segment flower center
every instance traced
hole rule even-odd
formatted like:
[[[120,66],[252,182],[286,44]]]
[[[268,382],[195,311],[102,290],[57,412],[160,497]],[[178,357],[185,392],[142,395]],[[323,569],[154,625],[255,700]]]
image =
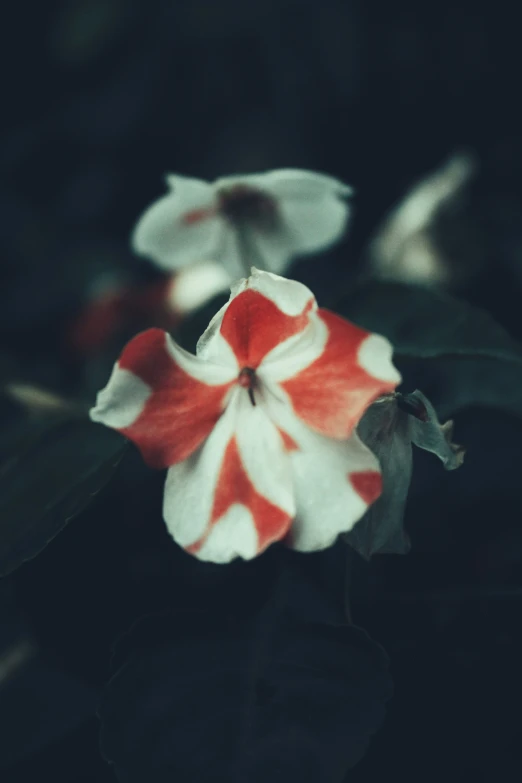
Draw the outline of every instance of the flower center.
[[[220,190],[218,194],[219,204],[219,210],[231,223],[249,223],[261,230],[271,231],[277,228],[278,220],[278,211],[276,202],[271,196],[264,192],[247,185],[240,184]]]
[[[254,390],[257,385],[257,380],[255,370],[249,367],[245,367],[241,369],[238,378],[238,383],[242,388],[246,388],[251,402],[254,407],[256,404],[254,394]]]

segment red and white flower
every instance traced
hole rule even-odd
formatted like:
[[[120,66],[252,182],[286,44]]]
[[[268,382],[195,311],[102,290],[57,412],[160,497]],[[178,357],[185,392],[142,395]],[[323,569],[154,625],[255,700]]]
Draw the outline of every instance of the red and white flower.
[[[125,348],[91,414],[93,420],[115,428],[137,444],[149,466],[169,469],[164,494],[164,517],[170,534],[181,546],[201,559],[225,563],[236,557],[253,558],[272,543],[282,539],[295,549],[306,551],[321,549],[332,544],[340,532],[350,530],[381,491],[381,476],[377,459],[361,442],[354,430],[366,408],[379,396],[394,389],[401,379],[391,361],[392,347],[385,338],[367,332],[328,311],[319,309],[310,290],[300,283],[253,269],[251,276],[234,286],[229,302],[217,313],[198,343],[196,357],[182,349],[164,332],[154,328],[136,336]]]
[[[149,258],[163,268],[171,270],[202,260],[214,260],[222,262],[229,272],[231,281],[244,274],[245,267],[255,264],[275,273],[284,272],[292,257],[324,249],[340,238],[346,226],[348,213],[345,197],[351,193],[351,189],[333,177],[302,170],[283,169],[265,173],[221,178],[212,183],[176,175],[168,175],[166,181],[171,191],[148,208],[139,220],[133,233],[132,244],[136,252]]]

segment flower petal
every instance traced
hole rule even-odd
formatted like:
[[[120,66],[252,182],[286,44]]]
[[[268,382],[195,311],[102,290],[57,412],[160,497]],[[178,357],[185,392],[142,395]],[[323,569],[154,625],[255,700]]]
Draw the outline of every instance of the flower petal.
[[[326,548],[332,544],[340,533],[350,530],[363,515],[370,504],[376,500],[381,492],[382,484],[378,460],[355,433],[346,441],[337,441],[318,435],[297,419],[282,402],[267,393],[265,402],[272,418],[295,446],[289,451],[297,509],[295,519],[286,541],[292,548],[302,551],[311,551]]]
[[[321,309],[317,315],[328,328],[328,338],[323,353],[311,364],[292,378],[281,382],[280,387],[288,396],[294,411],[309,427],[330,438],[345,439],[349,437],[366,409],[378,396],[391,391],[400,383],[401,378],[391,361],[392,345],[383,337],[369,333],[331,312]]]
[[[329,333],[325,323],[315,312],[309,312],[309,324],[301,331],[275,346],[263,359],[258,369],[257,375],[261,381],[271,386],[275,383],[279,383],[295,376],[314,362],[322,355],[328,340]]]
[[[286,271],[295,255],[299,252],[296,245],[295,237],[288,227],[285,220],[280,220],[278,228],[272,231],[251,230],[247,236],[252,248],[252,260],[269,272],[280,275]],[[280,214],[282,210],[282,205],[278,205]]]
[[[138,335],[127,345],[114,369],[107,386],[98,396],[97,403],[90,415],[93,420],[117,429],[137,445],[147,463],[153,467],[164,468],[185,459],[196,450],[209,434],[221,415],[231,386],[237,375],[237,368],[228,368],[201,361],[176,345],[166,333],[158,329],[152,329]]]
[[[304,330],[310,322],[309,315],[317,309],[315,299],[309,289],[300,283],[282,278],[267,272],[261,272],[253,268],[250,278],[241,280],[233,289],[230,300],[214,318],[199,342],[197,352],[201,358],[216,358],[221,351],[220,342],[225,341],[232,350],[240,367],[257,368],[265,356],[280,343]]]
[[[283,199],[280,200],[280,210],[283,223],[288,238],[287,243],[291,246],[290,256],[312,253],[324,249],[341,239],[347,228],[349,213],[349,206],[336,195],[326,193],[321,196],[312,197],[308,199],[303,196]]]
[[[309,171],[287,169],[268,173],[264,176],[263,187],[277,199],[279,213],[282,223],[282,230],[271,239],[267,236],[260,237],[260,243],[271,244],[274,255],[273,271],[283,271],[284,267],[283,249],[290,256],[308,253],[327,247],[340,239],[346,228],[349,214],[349,207],[343,199],[352,193],[352,189],[333,177]],[[265,247],[265,251],[269,251],[270,247]],[[277,249],[274,244],[278,240]]]
[[[279,169],[266,172],[250,174],[229,176],[218,179],[215,183],[216,188],[227,188],[240,184],[271,192],[278,197],[287,197],[304,195],[308,197],[320,195],[326,192],[343,196],[347,196],[353,193],[353,189],[332,176],[312,171],[300,169]]]
[[[167,305],[175,314],[183,316],[192,312],[200,307],[216,295],[227,290],[230,283],[230,278],[222,265],[212,261],[201,261],[183,269],[174,275],[167,292]]]
[[[177,542],[200,559],[216,562],[228,562],[238,556],[247,559],[253,558],[273,542],[282,539],[287,533],[295,512],[289,462],[280,434],[259,405],[253,408],[244,389],[237,388],[233,392],[227,409],[202,447],[187,460],[170,468],[166,484],[164,503],[164,517],[170,533]]]
[[[133,249],[139,254],[147,257],[163,268],[170,270],[179,268],[194,262],[212,259],[226,226],[217,213],[214,190],[211,184],[200,180],[173,175],[168,177],[168,184],[174,190],[150,206],[139,219],[133,233],[132,240]]]

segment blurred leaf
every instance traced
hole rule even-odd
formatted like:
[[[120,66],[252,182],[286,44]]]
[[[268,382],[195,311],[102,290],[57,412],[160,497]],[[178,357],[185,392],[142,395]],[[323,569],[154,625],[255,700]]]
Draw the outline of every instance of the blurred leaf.
[[[396,393],[381,398],[368,408],[358,427],[358,434],[363,441],[378,458],[382,470],[383,490],[381,495],[352,530],[343,537],[362,557],[368,560],[375,554],[384,553],[406,554],[410,549],[410,540],[404,528],[404,515],[412,473],[412,443],[438,456],[446,469],[451,470],[458,468],[463,462],[464,449],[452,443],[453,422],[449,421],[441,425],[429,400],[419,390],[407,395]]]
[[[444,417],[465,406],[480,405],[501,408],[522,416],[522,347],[485,311],[437,291],[395,283],[371,283],[355,290],[341,301],[335,310],[367,329],[385,335],[393,344],[397,359],[407,358],[406,369],[415,375],[408,380],[422,387],[440,415]]]
[[[360,760],[384,716],[384,704],[392,693],[386,654],[364,632],[352,626],[308,622],[285,616],[268,628],[265,621],[250,618],[241,622],[223,613],[201,611],[149,618],[134,628],[116,657],[124,663],[109,683],[100,709],[102,753],[114,766],[118,779],[130,783],[189,782],[209,783],[221,780],[231,783],[277,783],[298,780],[302,783],[341,781],[346,771]]]
[[[0,465],[0,575],[5,575],[36,555],[54,538],[67,523],[90,503],[113,475],[124,453],[127,443],[118,433],[90,422],[87,418],[68,414],[35,423],[30,436],[24,438]]]
[[[431,172],[411,188],[378,228],[369,245],[366,256],[373,278],[404,282],[432,284],[451,283],[470,276],[477,271],[477,261],[483,262],[483,242],[476,241],[479,228],[475,222],[470,224],[469,216],[456,208],[462,200],[463,191],[476,171],[476,162],[469,153],[460,153],[454,155],[436,170]]]
[[[16,402],[21,406],[27,409],[27,411],[36,415],[70,411],[71,413],[76,410],[79,414],[82,409],[81,405],[58,395],[43,388],[29,384],[12,382],[5,385],[2,391],[6,396]]]

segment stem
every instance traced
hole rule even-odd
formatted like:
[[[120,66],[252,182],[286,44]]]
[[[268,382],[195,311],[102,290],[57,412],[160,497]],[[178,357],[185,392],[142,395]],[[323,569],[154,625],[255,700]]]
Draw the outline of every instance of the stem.
[[[248,227],[236,224],[236,228],[237,242],[240,259],[247,278],[251,275],[251,267],[254,266],[261,270],[265,270],[265,265],[263,259],[254,243],[249,235]]]

